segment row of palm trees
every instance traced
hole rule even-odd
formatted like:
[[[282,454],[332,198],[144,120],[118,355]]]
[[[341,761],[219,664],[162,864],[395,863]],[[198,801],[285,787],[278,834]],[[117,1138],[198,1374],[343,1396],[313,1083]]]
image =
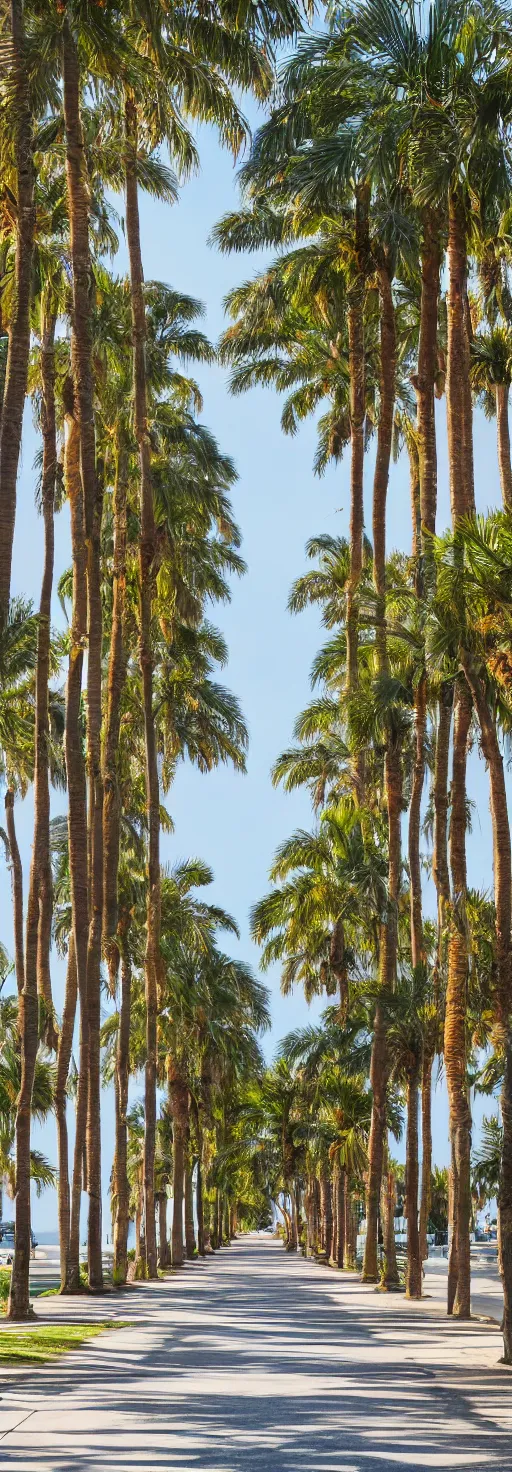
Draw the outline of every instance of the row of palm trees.
[[[421,10],[407,0],[356,0],[301,40],[275,80],[272,49],[299,33],[303,16],[292,0],[252,5],[95,4],[92,0],[11,0],[0,49],[1,153],[3,176],[0,498],[1,731],[6,790],[6,838],[12,877],[20,1071],[16,1116],[16,1247],[9,1311],[15,1319],[29,1314],[31,1116],[39,1043],[55,1054],[63,1288],[80,1287],[79,1224],[82,1189],[88,1193],[88,1282],[102,1288],[100,1113],[103,1041],[116,1089],[116,1275],[125,1277],[127,1215],[139,1216],[137,1272],[156,1276],[166,1118],[157,1132],[158,1086],[165,1082],[173,1133],[173,1169],[189,1203],[192,1160],[213,1192],[217,1238],[243,1180],[255,1198],[264,1185],[244,1154],[243,1137],[263,1115],[250,1091],[260,1069],[254,1033],[265,1023],[265,997],[245,971],[220,953],[215,929],[229,918],[196,913],[185,878],[161,870],[160,834],[170,820],[162,803],[183,755],[207,770],[222,760],[244,768],[246,732],[237,702],[213,677],[226,652],[206,613],[242,567],[230,501],[235,469],[199,420],[200,393],[187,364],[211,361],[213,349],[197,326],[198,304],[161,283],[144,283],[139,214],[141,188],[171,203],[197,156],[190,125],[209,121],[236,152],[248,133],[236,96],[241,88],[273,103],[242,170],[243,205],[215,228],[221,250],[279,249],[266,271],[231,293],[221,353],[236,393],[262,382],[287,393],[282,426],[290,433],[321,406],[316,470],[346,454],[350,464],[349,541],[317,538],[309,549],[319,565],[293,589],[292,608],[317,603],[330,636],[314,667],[320,692],[298,722],[296,745],[276,763],[276,780],[309,786],[317,816],[315,832],[296,834],[277,856],[271,893],[254,911],[254,933],[284,965],[284,982],[337,991],[335,1060],[354,1104],[361,1090],[356,1054],[369,1048],[370,1097],[364,1278],[376,1278],[379,1207],[387,1180],[387,1258],[392,1253],[388,1142],[395,1086],[407,1100],[408,1291],[421,1292],[421,1250],[428,1217],[430,1100],[433,1063],[442,1050],[449,1094],[452,1172],[448,1308],[464,1318],[470,1312],[471,1118],[468,1097],[472,1049],[492,1045],[492,1081],[501,1082],[500,1256],[505,1294],[505,1359],[512,1359],[512,1239],[511,854],[502,742],[510,715],[510,446],[508,420],[512,317],[509,281],[510,23],[506,7],[438,0]],[[23,411],[30,393],[40,432],[44,565],[38,612],[10,596]],[[494,843],[494,900],[467,891],[467,754],[477,742],[489,771]],[[480,521],[475,514],[473,415],[475,398],[495,413],[503,508]],[[391,460],[401,449],[410,457],[411,556],[389,555],[385,540]],[[438,536],[436,399],[445,395],[452,529]],[[33,783],[35,818],[26,915],[15,800]],[[72,566],[54,590],[54,519],[64,497],[70,504]],[[117,279],[107,264],[117,240],[110,191],[122,195],[129,264],[128,279]],[[66,1104],[77,1006],[79,1027],[74,1158],[68,1163]],[[60,1023],[53,1005],[50,957],[52,931],[67,953],[66,995]],[[438,902],[434,927],[423,914],[422,871],[425,826]],[[144,1121],[128,1131],[128,1076],[144,1069]],[[51,823],[50,783],[67,785],[67,831]],[[372,536],[365,536],[363,491],[372,438]],[[418,1093],[421,1087],[423,1136],[422,1212],[418,1223]],[[67,613],[66,632],[55,639],[50,620],[55,590]],[[337,1238],[342,1237],[342,1153],[335,1151]],[[102,1040],[101,985],[119,1004]],[[138,1201],[130,1203],[129,1155],[137,1158]],[[208,1061],[221,1059],[209,1110]],[[232,1039],[235,1054],[225,1059],[217,1037]],[[248,1047],[237,1062],[235,1043],[245,1028]],[[177,1205],[175,1259],[179,1261],[181,1212]],[[323,1173],[324,1217],[333,1192]],[[407,809],[407,863],[401,851]]]
[[[200,1058],[207,1053],[209,1006],[215,983],[226,1037],[234,1026],[248,1067],[265,1010],[261,990],[216,946],[214,917],[201,911],[187,932],[185,913],[167,893],[183,881],[162,871],[159,834],[171,822],[162,802],[184,755],[206,770],[225,760],[243,771],[247,733],[237,701],[214,677],[227,656],[223,640],[207,619],[209,604],[229,597],[229,576],[243,570],[229,496],[235,479],[234,466],[199,419],[202,398],[187,365],[212,361],[213,349],[196,324],[200,305],[165,284],[144,282],[139,216],[141,190],[175,204],[182,181],[198,162],[193,123],[209,122],[235,154],[248,136],[239,91],[264,99],[273,87],[273,49],[301,24],[295,0],[236,7],[109,0],[12,0],[3,15],[0,53],[2,208],[1,262],[0,593],[3,770],[6,789],[6,839],[12,878],[20,1069],[16,1117],[16,1247],[9,1304],[12,1319],[29,1315],[31,1115],[41,1039],[56,1058],[62,1287],[75,1292],[80,1286],[79,1231],[82,1190],[88,1193],[88,1284],[102,1288],[101,1147],[101,991],[120,994],[115,1066],[117,1109],[115,1180],[117,1223],[116,1274],[125,1276],[127,1216],[127,1084],[135,1036],[144,1079],[143,1192],[144,1222],[138,1270],[151,1278],[157,1274],[156,1198],[157,1098],[162,1076],[167,1076],[177,1137],[185,1133],[190,1097],[182,1072],[176,1002],[170,1011],[170,978],[179,978]],[[41,439],[39,497],[45,561],[37,610],[10,595],[23,415],[30,394]],[[34,803],[32,859],[25,903],[23,865],[16,836],[16,800],[32,784]],[[55,587],[54,522],[63,500],[69,503],[72,566]],[[50,952],[53,931],[68,953],[64,1011],[59,1024],[53,1004]],[[68,1161],[66,1107],[77,1009],[79,1020],[75,1139],[72,1167]],[[121,197],[130,268],[126,279],[116,277],[108,265],[118,242],[112,191]],[[52,782],[66,784],[67,834],[51,828],[51,788]],[[66,631],[55,638],[50,621],[57,593],[66,614]],[[136,1001],[142,1014],[138,1033],[131,1024]]]
[[[275,856],[270,893],[253,910],[254,936],[266,945],[265,959],[282,961],[284,989],[338,990],[336,1056],[343,1062],[349,1042],[372,1036],[368,1064],[372,1101],[366,1182],[364,1280],[376,1279],[379,1206],[386,1167],[390,1101],[399,1078],[407,1099],[408,1292],[421,1294],[421,1259],[428,1212],[431,1146],[430,1103],[434,1058],[442,1056],[449,1097],[452,1183],[448,1310],[465,1319],[470,1313],[471,1122],[469,1087],[474,1049],[492,1048],[494,1087],[501,1085],[500,1262],[504,1284],[504,1360],[512,1361],[512,1216],[511,845],[503,745],[510,727],[511,565],[509,391],[512,357],[509,230],[512,157],[511,27],[508,6],[439,0],[420,8],[407,0],[351,0],[322,31],[303,38],[282,68],[275,103],[241,172],[242,205],[218,223],[214,238],[223,251],[278,249],[270,265],[230,293],[226,305],[232,320],[220,345],[235,395],[261,383],[286,394],[281,424],[288,434],[319,408],[316,470],[341,457],[350,468],[350,538],[316,537],[307,549],[317,565],[293,587],[290,607],[318,604],[329,636],[313,666],[314,700],[297,720],[296,743],[276,761],[274,780],[311,790],[316,829],[295,834]],[[477,746],[488,771],[494,852],[493,899],[468,890],[466,856],[469,804],[466,763],[471,746]],[[475,403],[495,415],[502,508],[476,516],[473,450]],[[410,552],[390,554],[385,540],[393,456],[402,451],[409,457],[411,497]],[[438,439],[444,396],[452,528],[446,533],[437,525]],[[424,914],[422,873],[427,862],[438,894],[435,925]],[[371,539],[365,535],[363,487],[372,474]],[[418,1099],[420,1088],[423,1138],[421,1212],[418,1177]],[[371,1034],[361,1019],[361,1001],[371,1006]]]

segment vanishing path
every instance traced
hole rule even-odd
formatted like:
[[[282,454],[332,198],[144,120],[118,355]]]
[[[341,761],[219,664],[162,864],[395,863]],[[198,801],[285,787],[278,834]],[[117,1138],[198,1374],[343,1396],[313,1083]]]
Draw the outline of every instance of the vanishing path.
[[[476,1322],[462,1327],[441,1318],[435,1307],[408,1305],[401,1296],[383,1297],[353,1278],[285,1254],[279,1243],[252,1235],[160,1284],[140,1286],[115,1299],[77,1303],[55,1299],[45,1300],[44,1317],[61,1319],[118,1317],[131,1323],[123,1332],[110,1332],[59,1362],[37,1370],[2,1372],[0,1411],[0,1469],[15,1468],[19,1472],[168,1472],[382,1472],[428,1468],[471,1468],[510,1472],[512,1461],[512,1373],[497,1365],[501,1343],[498,1329]]]

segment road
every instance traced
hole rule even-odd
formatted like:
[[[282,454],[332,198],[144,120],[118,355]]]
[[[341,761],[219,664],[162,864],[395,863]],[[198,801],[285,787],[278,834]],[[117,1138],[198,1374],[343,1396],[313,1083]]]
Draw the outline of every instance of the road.
[[[32,1370],[2,1372],[0,1411],[0,1468],[28,1472],[159,1472],[164,1469],[204,1472],[394,1472],[399,1468],[469,1468],[511,1472],[512,1372],[497,1364],[502,1344],[497,1327],[475,1321],[464,1326],[445,1320],[435,1299],[413,1306],[398,1295],[382,1296],[358,1280],[284,1253],[280,1243],[254,1235],[160,1283],[142,1285],[106,1299],[38,1301],[38,1313],[49,1319],[118,1318],[130,1327],[107,1333],[56,1364]]]

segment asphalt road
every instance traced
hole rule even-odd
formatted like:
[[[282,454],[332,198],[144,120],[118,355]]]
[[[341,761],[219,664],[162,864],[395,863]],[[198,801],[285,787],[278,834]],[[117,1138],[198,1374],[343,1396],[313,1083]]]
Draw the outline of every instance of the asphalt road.
[[[412,1306],[399,1295],[384,1296],[346,1276],[289,1255],[268,1237],[243,1238],[205,1263],[193,1264],[164,1282],[140,1286],[106,1299],[40,1301],[36,1308],[50,1320],[117,1318],[131,1323],[121,1332],[109,1332],[54,1365],[35,1370],[1,1372],[0,1467],[26,1472],[109,1472],[157,1472],[161,1469],[191,1469],[196,1472],[396,1472],[396,1468],[491,1468],[511,1472],[512,1373],[497,1363],[502,1345],[497,1327],[476,1322],[464,1325],[446,1321],[434,1299]]]

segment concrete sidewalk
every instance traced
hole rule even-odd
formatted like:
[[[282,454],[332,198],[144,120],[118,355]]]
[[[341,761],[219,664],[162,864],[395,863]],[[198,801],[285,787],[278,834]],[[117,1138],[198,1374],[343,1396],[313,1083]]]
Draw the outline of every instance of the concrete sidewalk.
[[[502,1339],[496,1326],[474,1322],[463,1325],[445,1319],[436,1296],[419,1305],[407,1303],[402,1295],[381,1295],[355,1278],[286,1254],[279,1243],[252,1236],[158,1284],[139,1285],[120,1296],[74,1301],[50,1298],[36,1307],[49,1320],[118,1318],[132,1323],[123,1333],[108,1333],[57,1363],[35,1370],[5,1372],[0,1405],[0,1467],[26,1472],[110,1472],[156,1472],[162,1468],[200,1472],[388,1472],[397,1468],[489,1468],[509,1472],[512,1465],[512,1372],[498,1365]]]

